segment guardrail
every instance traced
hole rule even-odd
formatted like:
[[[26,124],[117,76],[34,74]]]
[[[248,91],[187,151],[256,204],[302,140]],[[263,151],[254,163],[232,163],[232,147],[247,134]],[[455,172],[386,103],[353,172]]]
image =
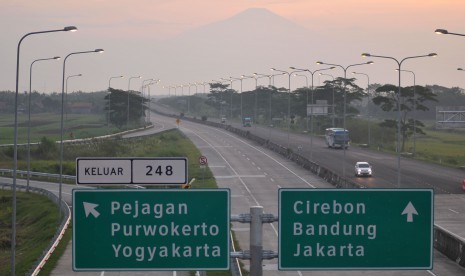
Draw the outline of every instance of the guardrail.
[[[31,187],[27,188],[26,186],[16,184],[16,190],[25,190],[27,189],[31,192],[41,194],[46,196],[60,208],[63,215],[60,225],[56,231],[54,236],[50,243],[44,251],[28,274],[31,275],[38,275],[38,274],[48,260],[51,255],[58,245],[62,238],[65,232],[69,225],[71,218],[71,212],[69,207],[64,201],[58,202],[58,197],[51,192],[44,189],[35,187]],[[0,189],[12,189],[12,184],[0,183]]]
[[[215,122],[203,121],[195,118],[183,117],[183,120],[190,121],[218,128],[221,128],[257,143],[264,147],[269,149],[295,162],[316,175],[324,179],[329,183],[338,188],[365,188],[365,187],[357,183],[344,178],[332,171],[320,165],[309,160],[305,157],[269,140],[263,138],[246,131],[227,125]],[[434,224],[434,247],[449,258],[463,267],[465,267],[465,239],[450,232],[438,225]],[[155,112],[168,117],[177,117],[175,114],[168,114],[153,110]]]
[[[60,174],[56,174],[37,172],[29,172],[30,176],[59,179],[60,178]],[[13,170],[11,169],[0,169],[0,175],[4,176],[6,174],[11,175],[13,174]],[[26,171],[20,170],[16,170],[17,175],[23,177],[27,176],[28,172]],[[66,175],[62,175],[63,180],[64,179],[73,180],[75,181],[76,180],[76,176]]]

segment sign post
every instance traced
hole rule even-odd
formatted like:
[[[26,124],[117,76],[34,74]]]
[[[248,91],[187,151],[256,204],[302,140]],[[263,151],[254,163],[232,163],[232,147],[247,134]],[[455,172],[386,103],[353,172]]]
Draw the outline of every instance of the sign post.
[[[432,269],[433,243],[433,189],[279,189],[279,270],[365,270]]]
[[[202,156],[199,157],[199,160],[200,168],[203,169],[202,174],[203,184],[205,184],[205,175],[206,165],[208,164],[208,160],[207,157],[202,155]]]
[[[104,190],[74,189],[73,194],[73,271],[100,271],[105,270],[114,271],[135,270],[139,271],[152,270],[229,270],[230,238],[230,195],[228,189],[208,189],[180,190],[166,189],[138,190]]]

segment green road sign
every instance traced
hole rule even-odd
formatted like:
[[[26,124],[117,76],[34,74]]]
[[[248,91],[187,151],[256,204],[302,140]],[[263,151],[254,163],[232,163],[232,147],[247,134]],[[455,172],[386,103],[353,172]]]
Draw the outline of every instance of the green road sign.
[[[229,270],[230,241],[229,237],[230,227],[230,195],[228,189],[207,189],[177,190],[170,189],[140,190],[127,189],[107,190],[73,189],[73,271],[128,270]]]
[[[433,252],[433,189],[279,189],[279,270],[342,270],[350,269],[355,270],[382,269],[431,269]]]

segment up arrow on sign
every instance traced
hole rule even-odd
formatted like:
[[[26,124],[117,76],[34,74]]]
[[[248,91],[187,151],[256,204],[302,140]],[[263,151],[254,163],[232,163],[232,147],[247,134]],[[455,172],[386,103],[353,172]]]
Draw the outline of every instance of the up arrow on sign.
[[[96,218],[101,214],[95,209],[95,208],[99,206],[98,204],[91,203],[87,202],[83,202],[83,205],[85,210],[86,218],[91,214]]]
[[[409,202],[405,208],[402,213],[402,215],[407,215],[407,222],[413,222],[413,215],[418,215],[418,213],[415,208],[411,202]]]

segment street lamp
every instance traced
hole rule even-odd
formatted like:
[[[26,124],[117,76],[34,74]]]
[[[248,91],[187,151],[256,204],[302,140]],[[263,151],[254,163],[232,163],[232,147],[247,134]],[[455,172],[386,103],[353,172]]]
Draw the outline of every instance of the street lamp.
[[[413,76],[413,84],[414,82],[413,89],[413,155],[415,158],[416,154],[416,86],[415,73],[412,71],[403,69],[402,72],[408,72],[412,74]],[[398,69],[395,70],[398,71]]]
[[[68,58],[72,55],[91,53],[101,53],[105,51],[102,49],[94,49],[96,50],[89,51],[75,52],[68,54],[65,58],[63,62],[63,66],[62,87],[61,108],[60,132],[60,167],[59,188],[59,202],[61,202],[62,194],[62,188],[63,168],[63,150],[64,146],[63,139],[63,128],[64,122],[63,118],[64,112],[65,80],[65,76],[66,62]]]
[[[74,77],[80,77],[83,75],[81,74],[74,74],[76,75],[71,75],[66,78],[66,82],[65,97],[65,103],[68,104],[67,98],[68,84],[68,79]],[[67,121],[67,120],[68,108],[65,114],[65,121]]]
[[[332,114],[332,126],[334,129],[335,125],[335,97],[334,80],[334,76],[330,74],[320,73],[319,72],[320,77],[322,75],[328,76],[332,78]]]
[[[16,237],[16,179],[17,163],[17,159],[18,121],[18,97],[19,75],[20,48],[22,42],[27,36],[39,34],[50,33],[55,32],[68,31],[73,32],[78,30],[75,26],[68,26],[61,29],[32,32],[25,34],[19,41],[17,47],[16,72],[15,94],[14,121],[14,150],[13,171],[12,200],[12,224],[11,255],[11,275],[15,275],[15,271]]]
[[[354,74],[363,75],[367,77],[367,82],[368,80],[367,87],[367,92],[368,96],[367,107],[368,131],[368,144],[370,147],[371,143],[371,127],[369,113],[370,94],[369,90],[370,82],[369,75],[364,73],[356,72],[352,72],[352,74]]]
[[[267,77],[269,80],[269,85],[267,86],[271,87],[272,85],[272,79],[274,83],[274,76],[281,75],[285,74],[286,73],[273,74],[275,75],[264,74],[254,73],[254,75],[261,76],[257,79]],[[272,93],[270,90],[269,105],[269,126],[270,128],[272,124],[272,116],[271,109],[272,97]],[[271,136],[271,127],[270,130],[269,137]]]
[[[242,98],[243,86],[243,82],[242,82],[244,78],[243,77],[242,75],[240,78],[236,78],[230,77],[230,80],[239,80],[241,84],[240,89],[240,120],[242,124],[243,116],[243,102]]]
[[[128,90],[127,94],[128,92],[127,99],[127,122],[126,126],[128,130],[129,128],[129,120],[130,104],[130,84],[132,79],[139,79],[142,77],[140,76],[136,76],[134,77],[130,77],[128,81]]]
[[[398,94],[397,99],[398,103],[397,107],[398,111],[397,126],[397,148],[396,146],[397,154],[397,185],[400,189],[401,183],[401,179],[400,158],[400,148],[401,116],[401,66],[404,61],[408,59],[420,58],[425,57],[436,57],[437,55],[436,53],[432,53],[425,55],[414,56],[408,57],[403,58],[400,62],[394,57],[374,55],[367,53],[363,53],[361,57],[375,57],[389,59],[393,60],[397,63],[398,67]]]
[[[321,69],[315,70],[313,72],[307,69],[303,69],[292,67],[290,67],[290,69],[299,70],[306,71],[304,72],[309,72],[311,75],[311,106],[311,112],[310,117],[311,115],[311,124],[310,143],[310,160],[313,160],[313,134],[314,136],[313,129],[313,120],[314,122],[313,115],[313,105],[314,99],[313,101],[314,93],[314,75],[315,73],[320,71],[331,70],[335,68],[333,65],[332,67],[328,68]],[[308,130],[308,114],[306,109],[306,124],[307,132]],[[307,89],[306,97],[306,107],[307,109],[308,103],[308,91]],[[307,81],[307,87],[308,89],[308,79]]]
[[[282,70],[277,69],[275,68],[271,68],[272,71],[275,71],[283,73],[288,75],[288,116],[287,120],[288,122],[287,126],[288,130],[287,147],[288,151],[289,150],[290,144],[290,103],[291,85],[291,75],[297,72],[301,72],[306,70],[300,70],[300,69],[289,72]]]
[[[37,59],[32,62],[30,66],[30,80],[29,87],[28,108],[28,122],[27,126],[28,130],[27,135],[27,185],[26,190],[29,191],[30,173],[30,142],[31,122],[31,101],[32,93],[31,95],[32,77],[32,67],[34,63],[39,61],[54,60],[58,60],[60,59],[59,55],[54,57],[50,58]]]
[[[315,62],[318,64],[323,64],[327,65],[340,67],[344,72],[344,82],[343,80],[344,86],[343,84],[344,89],[343,94],[344,92],[343,99],[343,127],[344,135],[343,156],[343,178],[345,178],[345,170],[346,150],[346,146],[345,141],[347,137],[346,136],[346,91],[347,69],[351,67],[364,65],[368,64],[372,64],[374,63],[373,61],[369,61],[365,63],[360,63],[348,65],[349,66],[343,67],[342,65],[325,63],[320,61]]]
[[[447,34],[461,36],[465,36],[465,34],[453,33],[446,31],[448,30],[442,29],[436,29],[435,32],[437,34]]]
[[[232,116],[232,112],[233,106],[232,108],[233,96],[233,90],[232,85],[233,81],[238,80],[240,79],[235,79],[230,77],[229,79],[223,78],[219,78],[222,80],[229,81],[230,83],[230,91],[231,89],[230,98],[230,118],[231,122],[233,118]]]
[[[109,89],[109,98],[108,111],[107,126],[109,130],[110,124],[111,107],[111,94],[110,90],[111,86],[111,80],[117,78],[124,78],[124,76],[122,75],[118,76],[110,77],[109,80],[109,85],[108,83]]]
[[[254,99],[254,116],[253,123],[254,121],[254,126],[256,129],[257,107],[257,96],[258,80],[258,76],[255,74],[252,76],[243,75],[244,78],[253,78],[255,81]]]

